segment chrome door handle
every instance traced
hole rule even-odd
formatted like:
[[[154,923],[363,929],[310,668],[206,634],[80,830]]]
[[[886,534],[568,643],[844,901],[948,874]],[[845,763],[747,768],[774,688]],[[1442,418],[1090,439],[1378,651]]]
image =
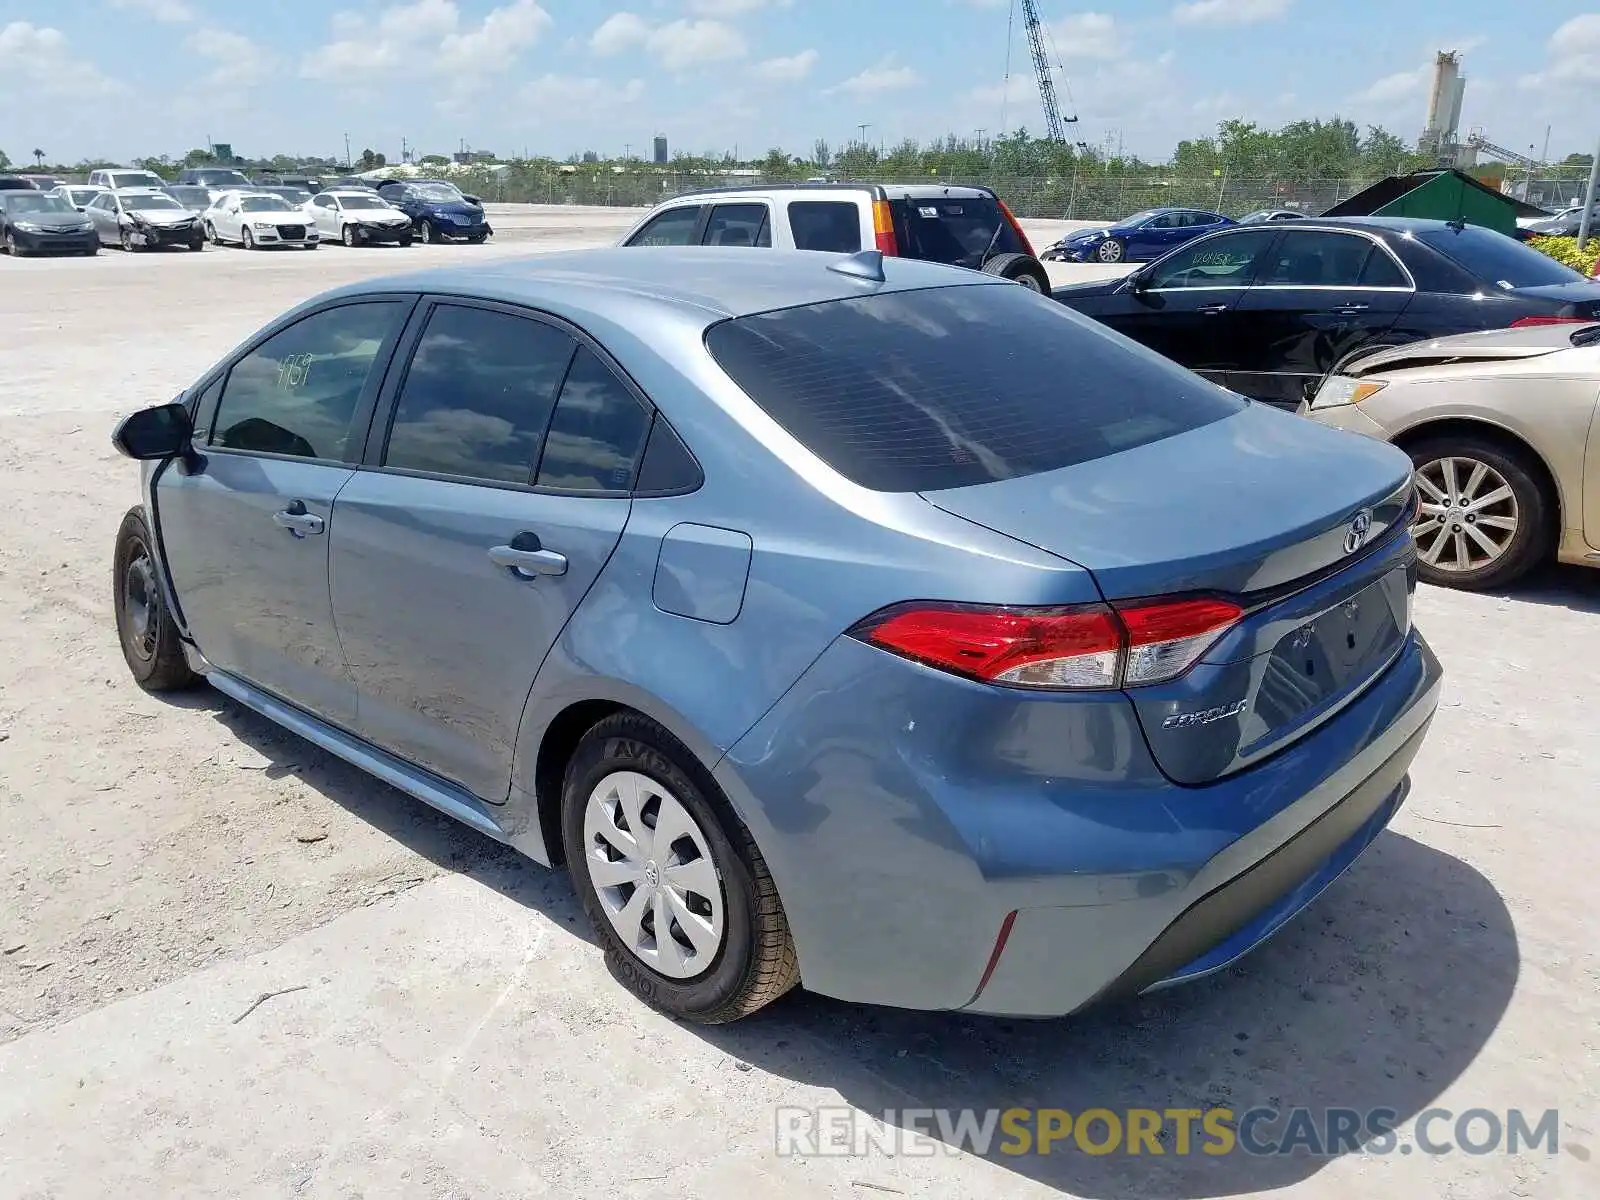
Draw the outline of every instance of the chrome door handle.
[[[1340,305],[1335,307],[1334,312],[1340,314],[1350,314],[1368,310],[1370,305],[1363,302],[1353,302]]]
[[[307,512],[303,501],[293,501],[285,510],[274,513],[272,519],[275,525],[297,536],[317,535],[324,532],[325,522],[322,517]]]
[[[1201,314],[1208,315],[1215,315],[1227,311],[1229,306],[1226,304],[1215,304],[1199,307],[1196,311]]]
[[[488,552],[488,558],[497,565],[506,568],[519,578],[530,578],[538,576],[562,576],[568,568],[568,560],[563,554],[541,548],[537,538],[532,535],[519,535],[514,541],[523,545],[510,544],[492,547]]]

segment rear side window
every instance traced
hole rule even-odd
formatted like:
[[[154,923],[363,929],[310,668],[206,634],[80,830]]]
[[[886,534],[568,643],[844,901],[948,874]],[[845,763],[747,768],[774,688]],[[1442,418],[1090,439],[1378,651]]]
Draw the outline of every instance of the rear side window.
[[[576,344],[565,332],[540,322],[491,310],[441,304],[433,311],[410,364],[399,395],[384,460],[388,467],[494,482],[530,485],[556,395]]]
[[[1387,252],[1375,246],[1364,265],[1360,280],[1360,286],[1372,288],[1410,288],[1410,282],[1392,256]]]
[[[898,246],[902,256],[977,269],[992,254],[1024,252],[1024,247],[994,199],[985,197],[955,199],[936,197],[898,200],[891,203]]]
[[[854,202],[834,201],[795,201],[788,204],[788,215],[796,249],[841,253],[855,253],[861,249],[861,219],[858,207]]]
[[[1510,237],[1481,227],[1469,225],[1461,228],[1443,225],[1417,233],[1418,240],[1442,254],[1483,281],[1503,289],[1554,285],[1588,281],[1582,274]]]
[[[631,487],[650,427],[651,415],[620,380],[590,349],[581,346],[573,361],[550,424],[537,478],[538,486],[565,491],[596,492],[625,492]]]
[[[1063,468],[1185,432],[1239,412],[1245,402],[1059,304],[1021,289],[995,285],[939,288],[856,297],[729,320],[712,327],[705,336],[709,351],[731,378],[784,429],[840,474],[860,486],[890,492],[940,490]]]
[[[712,208],[703,239],[703,244],[715,246],[771,247],[769,214],[766,203],[720,204]]]

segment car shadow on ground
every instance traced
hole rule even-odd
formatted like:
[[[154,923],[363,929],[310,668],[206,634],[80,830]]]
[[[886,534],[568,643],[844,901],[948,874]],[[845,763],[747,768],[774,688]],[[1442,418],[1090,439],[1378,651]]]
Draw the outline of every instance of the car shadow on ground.
[[[1452,856],[1390,831],[1335,885],[1270,944],[1235,967],[1205,981],[1061,1020],[1029,1021],[868,1008],[798,991],[737,1025],[690,1028],[708,1043],[753,1067],[838,1096],[857,1112],[937,1137],[941,1131],[918,1108],[988,1111],[1024,1108],[1131,1110],[1289,1108],[1391,1110],[1395,1127],[1431,1105],[1478,1056],[1510,1003],[1521,965],[1512,917],[1488,878]],[[337,759],[207,687],[176,699],[177,704],[203,709],[270,761],[269,771],[292,771],[333,802],[443,868],[473,878],[593,943],[595,939],[567,880]],[[1086,1154],[1065,1140],[1048,1153],[1008,1154],[998,1133],[984,1158],[1040,1184],[1093,1200],[1190,1200],[1276,1190],[1306,1180],[1332,1161],[1332,1155],[1206,1155],[1198,1123],[1189,1155],[1177,1154],[1171,1121],[1162,1127],[1162,1155]],[[1494,1097],[1465,1096],[1457,1107],[1493,1106]],[[1281,1121],[1261,1125],[1264,1139],[1282,1132]]]
[[[1503,600],[1566,608],[1575,612],[1600,613],[1600,569],[1569,564],[1550,564],[1532,572],[1503,591],[1492,591],[1487,594]]]

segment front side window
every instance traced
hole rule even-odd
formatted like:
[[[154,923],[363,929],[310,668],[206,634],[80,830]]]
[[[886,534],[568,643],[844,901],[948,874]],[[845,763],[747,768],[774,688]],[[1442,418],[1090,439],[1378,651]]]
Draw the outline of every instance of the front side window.
[[[770,226],[767,206],[763,203],[739,203],[713,206],[706,228],[702,244],[714,246],[771,247]]]
[[[401,301],[377,301],[345,305],[313,314],[278,333],[239,360],[230,370],[219,406],[211,445],[218,448],[339,461],[351,458],[366,431],[352,430],[352,421],[376,360],[407,308]]]
[[[537,477],[539,486],[567,491],[604,492],[626,491],[631,487],[651,424],[651,415],[600,358],[586,347],[580,347],[564,383],[550,426]]]
[[[1238,233],[1217,235],[1193,242],[1160,261],[1146,278],[1145,287],[1150,290],[1229,287],[1247,286],[1256,273],[1257,261],[1279,235],[1274,230],[1249,230]]]
[[[698,226],[701,211],[699,206],[687,206],[668,210],[651,219],[627,244],[631,246],[685,246],[693,243],[695,230]]]
[[[384,462],[387,467],[494,482],[530,485],[550,419],[556,393],[576,347],[567,333],[539,321],[486,309],[442,304],[434,309],[410,363],[398,398]]]

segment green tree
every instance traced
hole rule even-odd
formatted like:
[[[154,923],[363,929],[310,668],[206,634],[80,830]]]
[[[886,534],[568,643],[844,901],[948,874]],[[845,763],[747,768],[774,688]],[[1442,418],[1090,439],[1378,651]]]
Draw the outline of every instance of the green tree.
[[[778,147],[772,147],[760,163],[760,169],[765,178],[771,180],[786,180],[794,178],[797,174],[792,161],[786,152]]]
[[[189,151],[181,161],[184,167],[196,167],[208,165],[216,162],[215,157],[210,150],[197,148]]]
[[[10,167],[11,161],[4,151],[0,149],[0,170]]]
[[[36,161],[36,167],[42,167],[45,152],[42,149],[36,148],[31,152]]]

